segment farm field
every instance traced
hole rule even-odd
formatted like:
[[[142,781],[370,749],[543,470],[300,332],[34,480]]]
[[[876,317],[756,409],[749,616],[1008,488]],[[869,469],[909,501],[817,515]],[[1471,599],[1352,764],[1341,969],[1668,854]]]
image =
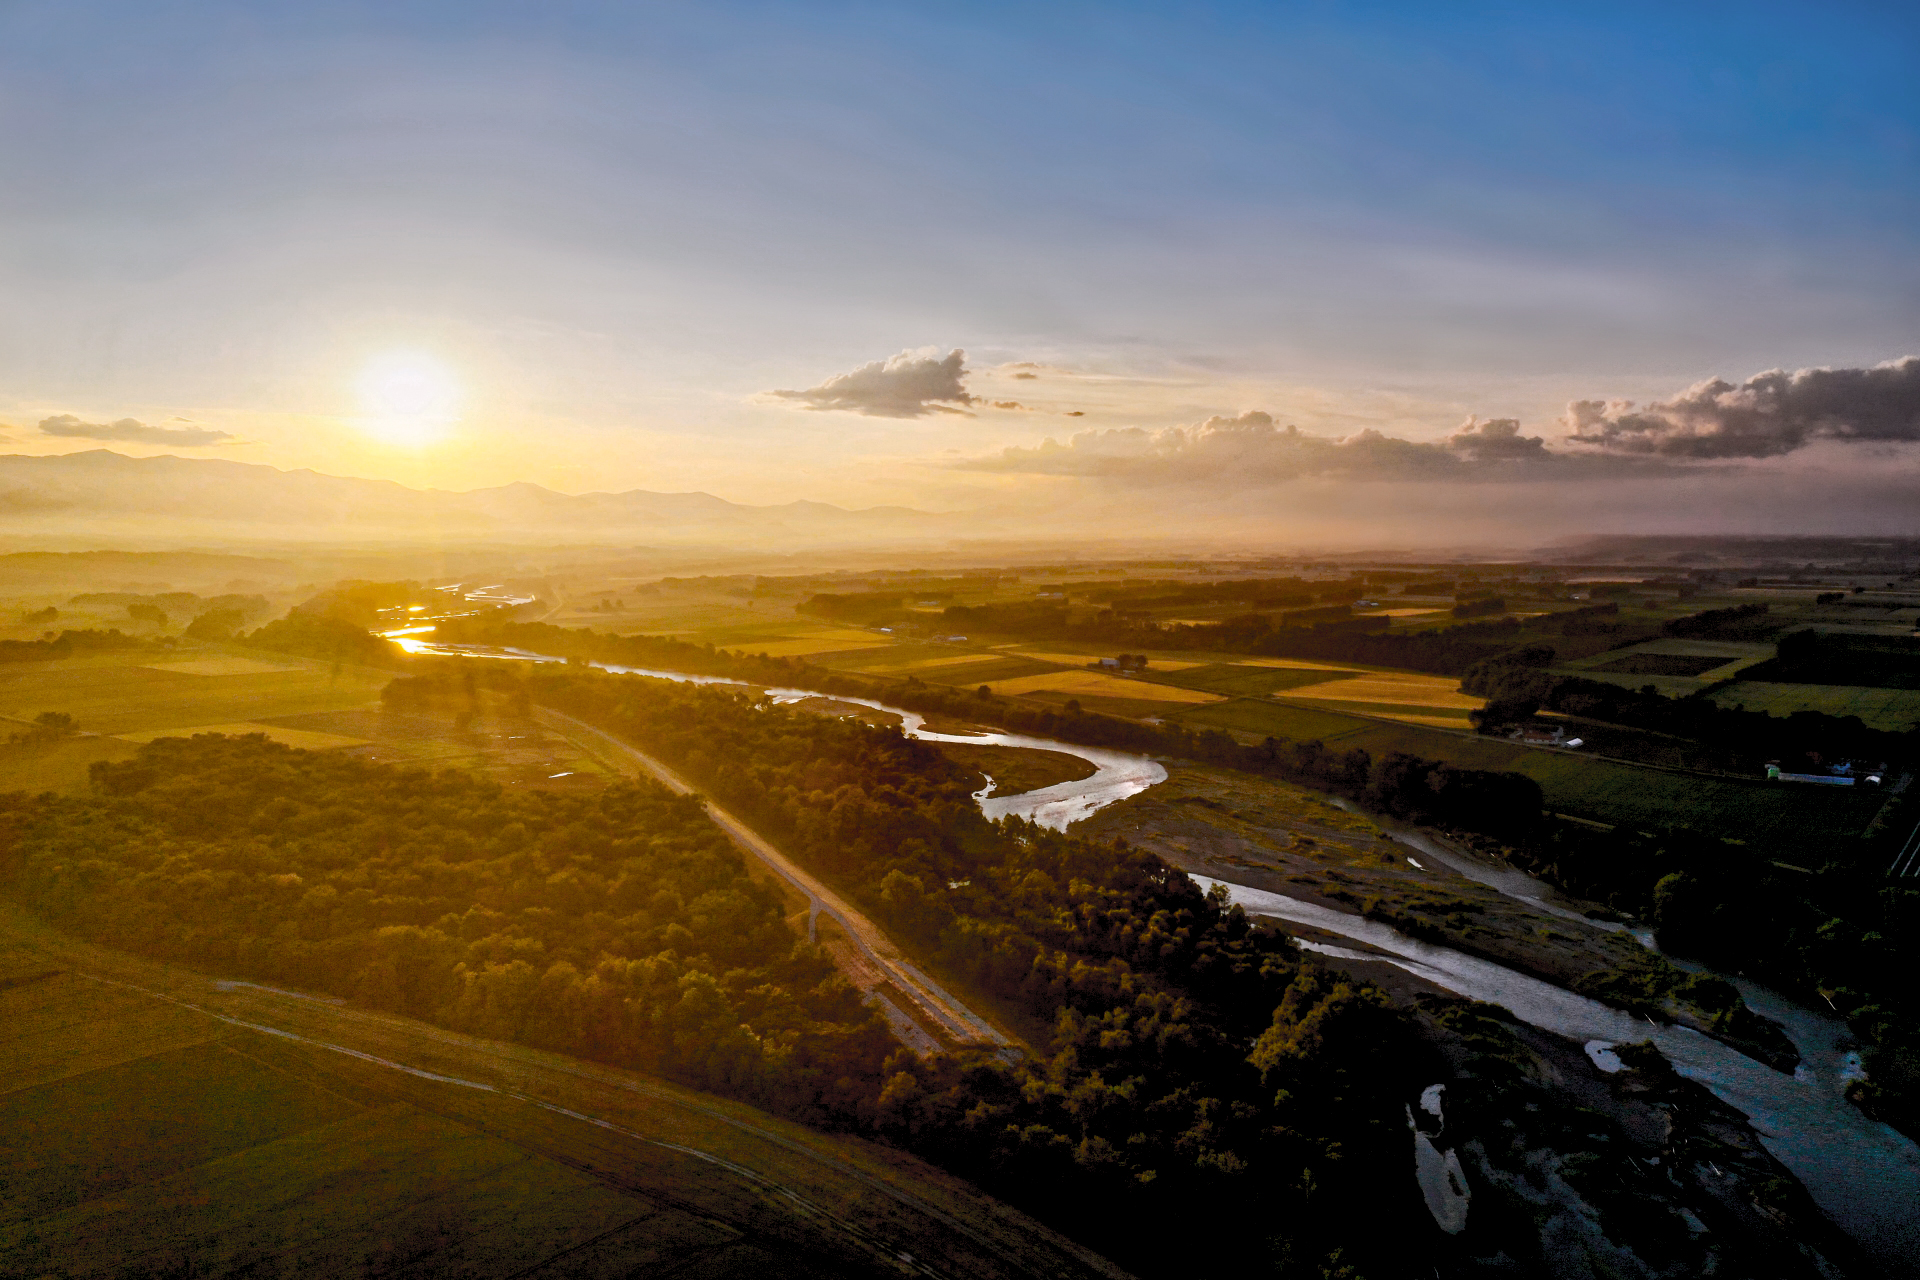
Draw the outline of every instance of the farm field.
[[[1742,680],[1712,694],[1714,703],[1724,706],[1744,705],[1748,710],[1762,710],[1781,717],[1802,710],[1811,710],[1834,716],[1857,716],[1870,727],[1903,732],[1920,723],[1920,690],[1834,685],[1797,684]]]
[[[1243,662],[1217,664],[1169,676],[1169,682],[1238,698],[1271,697],[1298,704],[1325,705],[1330,709],[1348,708],[1371,715],[1384,716],[1416,724],[1466,728],[1468,713],[1481,705],[1482,700],[1459,692],[1456,678],[1371,669],[1339,668],[1316,664],[1278,666]]]
[[[490,774],[506,785],[565,791],[604,785],[608,775],[596,757],[562,735],[527,722],[483,716],[460,730],[450,714],[410,714],[383,710],[378,697],[392,674],[290,658],[266,664],[248,657],[222,655],[140,665],[150,655],[139,652],[0,666],[0,711],[23,722],[44,709],[71,713],[84,735],[50,743],[0,743],[0,791],[82,793],[89,787],[89,766],[98,761],[128,759],[143,742],[198,733],[261,734],[291,747],[342,751],[385,762],[418,767],[463,767]]]
[[[678,1274],[719,1277],[898,1275],[898,1252],[953,1259],[973,1276],[1114,1274],[1104,1264],[944,1174],[884,1148],[835,1139],[653,1078],[445,1032],[326,1000],[212,979],[76,943],[7,908],[0,911],[0,1193],[0,1274],[84,1277],[217,1274],[547,1276]]]
[[[1084,668],[1089,662],[1116,656],[1110,652],[1076,652],[1057,647],[1047,650],[1009,646],[1003,646],[1004,651],[1036,660],[1066,666]],[[1149,670],[1155,672],[1175,672],[1204,665],[1204,661],[1173,659],[1151,656]]]
[[[1319,667],[1285,668],[1256,667],[1241,663],[1198,664],[1165,677],[1163,683],[1236,697],[1261,697],[1292,689],[1321,684],[1361,674],[1358,670]],[[1149,670],[1149,678],[1153,678],[1156,672]]]
[[[1201,703],[1221,700],[1222,695],[1177,686],[1121,677],[1081,668],[1070,668],[992,682],[995,692],[1006,696],[1020,696],[1043,691],[1079,696],[1089,695],[1134,701],[1180,703]]]
[[[1276,695],[1297,701],[1344,702],[1424,708],[1464,712],[1479,709],[1484,699],[1459,692],[1458,678],[1405,673],[1363,672],[1341,679],[1284,692]]]
[[[262,722],[239,722],[237,723],[147,730],[117,735],[121,740],[138,744],[148,743],[163,737],[188,737],[203,734],[219,734],[233,736],[261,734],[273,741],[294,748],[317,750],[366,745],[366,739],[314,730]]]
[[[1176,718],[1186,723],[1219,727],[1251,735],[1275,735],[1299,740],[1319,738],[1334,750],[1364,749],[1376,758],[1395,750],[1443,760],[1461,767],[1521,772],[1540,783],[1549,810],[1638,830],[1658,830],[1684,824],[1731,839],[1766,840],[1775,850],[1804,845],[1815,859],[1826,846],[1860,832],[1886,799],[1878,793],[1799,789],[1646,768],[1562,752],[1533,749],[1504,740],[1452,733],[1414,724],[1389,724],[1297,705],[1247,699],[1181,711]]]
[[[812,636],[740,643],[737,647],[754,654],[764,654],[770,657],[804,657],[887,647],[891,647],[892,640],[864,632],[831,632]]]
[[[325,662],[276,658],[267,671],[248,668],[232,674],[197,674],[147,665],[158,661],[178,666],[149,652],[128,651],[84,655],[55,661],[10,663],[0,667],[0,714],[25,721],[46,710],[70,713],[82,730],[111,735],[251,721],[269,717],[358,706],[374,702],[392,675],[356,667],[333,669]],[[191,664],[254,661],[246,657],[215,650],[183,660]]]
[[[968,687],[989,683],[999,692],[1002,682],[1048,673],[1051,669],[1048,665],[1020,657],[1001,656],[991,663],[942,665],[913,673],[928,682]]]
[[[223,676],[276,674],[301,670],[300,666],[252,658],[229,656],[174,661],[143,663],[144,669],[196,676]]]
[[[1700,677],[1690,677],[1643,672],[1636,673],[1593,669],[1575,670],[1564,668],[1553,668],[1555,672],[1638,690],[1650,685],[1660,694],[1667,697],[1687,697],[1713,682]]]
[[[1556,665],[1556,669],[1588,678],[1635,687],[1650,681],[1670,696],[1683,696],[1714,682],[1730,678],[1741,669],[1772,657],[1775,647],[1769,643],[1706,640],[1687,638],[1660,638],[1619,650],[1611,650]]]
[[[869,673],[885,674],[928,671],[940,668],[958,668],[972,665],[1001,661],[1000,655],[988,653],[965,653],[955,654],[950,652],[939,656],[930,656],[902,662],[891,662],[859,668]],[[835,663],[840,666],[847,664]]]

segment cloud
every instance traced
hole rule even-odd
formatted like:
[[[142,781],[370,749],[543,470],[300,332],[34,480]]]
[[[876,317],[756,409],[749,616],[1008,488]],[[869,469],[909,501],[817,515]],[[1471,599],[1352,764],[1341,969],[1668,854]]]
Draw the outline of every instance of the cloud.
[[[777,390],[765,394],[782,400],[797,401],[806,409],[847,411],[875,417],[916,418],[932,412],[967,413],[961,406],[974,404],[977,400],[965,390],[965,351],[956,349],[941,357],[936,347],[902,352],[885,361],[876,361],[805,390]]]
[[[124,418],[111,423],[88,423],[71,414],[63,414],[43,419],[39,424],[40,431],[49,436],[194,447],[223,443],[235,439],[230,433],[194,426],[178,428],[148,424],[132,418]]]
[[[1195,425],[1161,429],[1123,428],[1079,433],[1063,444],[1051,439],[1036,448],[1008,448],[1000,454],[957,462],[957,468],[976,471],[1101,478],[1139,485],[1194,484],[1246,487],[1318,476],[1341,476],[1362,479],[1446,479],[1545,478],[1576,462],[1549,453],[1542,438],[1521,436],[1516,419],[1470,420],[1442,441],[1422,443],[1395,438],[1370,429],[1342,438],[1323,437],[1276,425],[1270,414],[1251,410],[1234,417],[1215,416]]]
[[[1636,408],[1632,402],[1586,400],[1570,403],[1564,420],[1570,429],[1569,441],[1608,453],[1686,459],[1758,459],[1790,453],[1820,439],[1848,442],[1920,442],[1920,356],[1911,356],[1869,368],[1774,370],[1758,374],[1737,386],[1717,378],[1698,383],[1674,399]]]
[[[1012,374],[1011,377],[1016,380],[1033,380],[1038,379],[1039,375],[1029,372],[1022,371]]]
[[[996,409],[1009,410],[1023,410],[1027,407],[1016,401],[1006,400],[1008,401],[992,401],[990,406]]]
[[[1520,435],[1520,422],[1516,419],[1496,419],[1482,420],[1471,418],[1442,442],[1444,447],[1462,458],[1477,461],[1510,460],[1542,460],[1550,458],[1543,437],[1525,437]]]

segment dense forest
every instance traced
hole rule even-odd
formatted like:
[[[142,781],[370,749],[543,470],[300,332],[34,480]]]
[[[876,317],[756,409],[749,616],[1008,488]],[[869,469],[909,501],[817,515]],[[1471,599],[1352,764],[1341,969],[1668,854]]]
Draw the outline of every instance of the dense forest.
[[[650,784],[615,787],[592,797],[513,791],[459,772],[412,773],[250,738],[158,739],[129,762],[94,766],[96,798],[9,797],[0,838],[7,890],[71,931],[140,953],[225,973],[333,992],[369,1005],[471,1031],[637,1066],[803,1116],[842,1112],[856,1103],[841,1078],[877,1072],[888,1038],[851,989],[785,926],[778,895],[749,878],[740,856],[695,803]]]

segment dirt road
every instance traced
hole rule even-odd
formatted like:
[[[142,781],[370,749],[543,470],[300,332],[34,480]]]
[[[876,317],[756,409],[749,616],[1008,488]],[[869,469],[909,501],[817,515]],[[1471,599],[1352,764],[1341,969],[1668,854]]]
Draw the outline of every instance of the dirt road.
[[[910,962],[877,925],[729,812],[708,800],[708,811],[716,823],[742,850],[767,865],[807,897],[812,915],[827,915],[853,944],[849,976],[860,988],[886,1000],[875,988],[885,984],[909,1001],[909,1015],[952,1044],[1007,1048],[1011,1042]],[[696,789],[664,764],[611,734],[566,714],[542,707],[537,714],[542,723],[583,737],[607,763],[631,775],[649,775],[681,795]],[[891,1015],[888,1020],[903,1041],[920,1052],[932,1046],[916,1042]]]

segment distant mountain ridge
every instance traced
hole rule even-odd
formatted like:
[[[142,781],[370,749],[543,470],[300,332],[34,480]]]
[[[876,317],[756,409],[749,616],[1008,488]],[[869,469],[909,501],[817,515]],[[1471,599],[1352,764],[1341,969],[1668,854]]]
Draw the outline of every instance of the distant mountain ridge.
[[[136,458],[101,449],[62,455],[0,455],[0,529],[74,520],[117,524],[185,521],[197,526],[247,525],[278,529],[481,538],[527,535],[603,536],[620,531],[667,542],[784,534],[810,541],[931,534],[941,518],[906,507],[879,507],[856,511],[805,500],[767,507],[737,504],[704,492],[665,493],[640,490],[569,495],[525,481],[462,492],[411,488],[393,481],[334,476],[217,459]]]

